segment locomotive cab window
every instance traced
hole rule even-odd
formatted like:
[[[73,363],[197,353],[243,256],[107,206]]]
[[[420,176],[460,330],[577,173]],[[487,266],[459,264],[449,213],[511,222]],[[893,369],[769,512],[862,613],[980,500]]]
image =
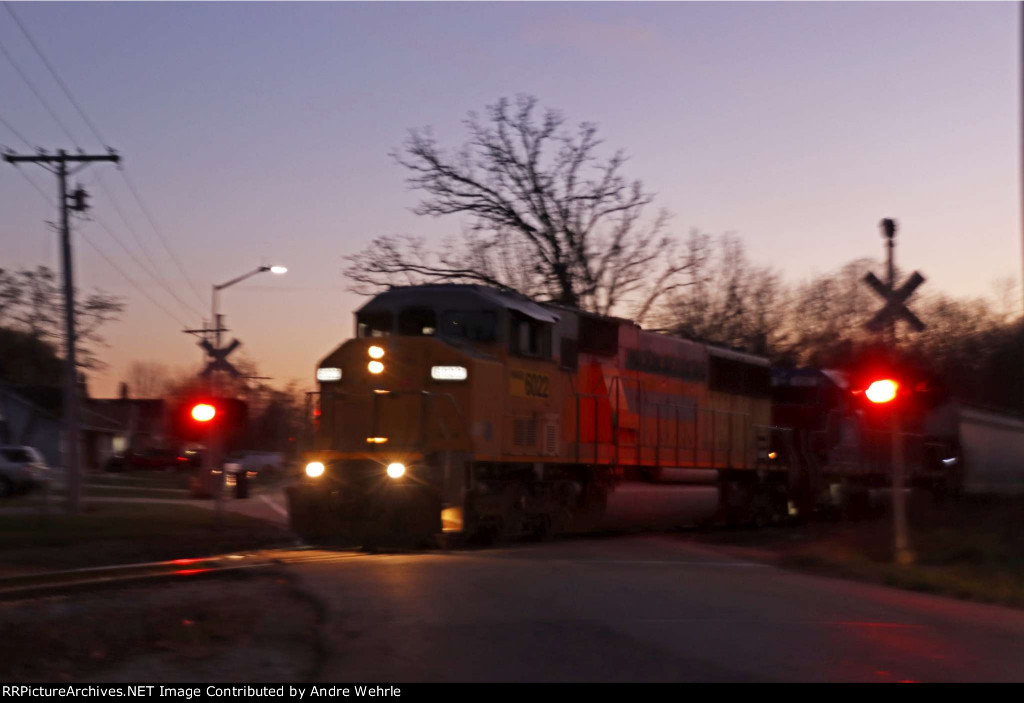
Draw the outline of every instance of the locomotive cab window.
[[[437,317],[435,311],[428,308],[414,307],[403,309],[398,316],[398,334],[404,336],[431,336],[437,333]]]
[[[392,334],[393,317],[391,312],[387,311],[371,311],[357,314],[357,336],[361,338],[377,337],[388,336]]]
[[[511,333],[509,339],[511,352],[521,356],[545,358],[551,358],[551,325],[531,318],[521,314],[513,312],[510,317]]]
[[[497,314],[492,311],[446,311],[442,314],[441,323],[441,335],[449,338],[464,339],[481,342],[494,342],[497,337]]]

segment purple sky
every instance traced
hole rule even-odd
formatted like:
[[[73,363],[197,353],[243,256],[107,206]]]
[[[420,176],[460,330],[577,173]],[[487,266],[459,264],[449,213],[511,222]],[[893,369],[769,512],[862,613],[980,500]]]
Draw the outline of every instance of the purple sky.
[[[107,140],[122,153],[129,174],[202,295],[199,301],[175,267],[119,177],[110,166],[92,167],[82,178],[87,186],[98,171],[180,297],[195,307],[208,305],[209,288],[263,263],[283,263],[291,269],[284,278],[265,274],[224,292],[221,311],[265,375],[310,383],[315,362],[351,332],[351,310],[361,299],[344,291],[342,258],[381,234],[414,233],[437,237],[458,231],[458,221],[420,219],[408,211],[418,198],[405,188],[403,171],[386,156],[412,127],[431,125],[447,145],[461,144],[464,113],[523,91],[564,112],[571,123],[595,120],[608,144],[631,154],[626,175],[641,178],[675,216],[676,229],[740,233],[756,262],[777,267],[794,281],[882,251],[877,222],[888,215],[901,221],[900,260],[928,275],[927,289],[962,295],[990,295],[994,278],[1019,275],[1017,3],[758,3],[18,3],[14,7]],[[122,371],[135,358],[181,365],[200,359],[193,338],[178,331],[200,321],[144,275],[96,223],[84,223],[85,233],[180,320],[174,320],[145,299],[76,235],[77,282],[128,297],[124,319],[107,330],[109,371],[92,377],[92,393],[113,393]],[[0,267],[57,265],[57,238],[42,221],[56,216],[10,165],[0,164]],[[72,145],[6,61],[0,56],[0,114],[34,144],[53,149]],[[0,40],[32,77],[84,148],[100,147],[1,7]],[[94,213],[134,247],[134,241],[102,190],[93,187]],[[36,166],[29,174],[51,193],[56,181]],[[16,137],[0,124],[0,143],[25,151]]]

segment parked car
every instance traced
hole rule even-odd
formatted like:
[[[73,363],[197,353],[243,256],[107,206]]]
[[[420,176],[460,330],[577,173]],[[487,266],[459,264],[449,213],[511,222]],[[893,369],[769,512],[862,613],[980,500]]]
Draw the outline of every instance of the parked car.
[[[151,448],[121,456],[110,457],[105,467],[109,471],[139,470],[154,469],[178,469],[183,470],[190,467],[190,462],[188,457],[168,449]]]
[[[0,498],[6,497],[18,492],[25,492],[43,486],[49,479],[49,470],[44,459],[38,451],[29,446],[6,445],[0,447]]]

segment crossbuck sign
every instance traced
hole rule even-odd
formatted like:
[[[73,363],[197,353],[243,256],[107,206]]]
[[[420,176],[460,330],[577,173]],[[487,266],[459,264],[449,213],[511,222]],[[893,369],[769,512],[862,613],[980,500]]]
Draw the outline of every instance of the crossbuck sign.
[[[874,274],[869,272],[863,280],[885,301],[885,305],[866,323],[866,327],[873,332],[880,332],[890,323],[901,319],[909,324],[914,330],[921,332],[926,328],[925,324],[906,306],[906,302],[917,288],[925,279],[920,273],[915,271],[903,285],[893,290],[889,290]]]
[[[240,341],[235,339],[226,347],[219,349],[215,348],[208,340],[205,339],[198,343],[207,353],[210,356],[211,360],[200,374],[201,377],[206,378],[214,371],[225,371],[235,378],[240,377],[240,372],[225,358],[232,352],[241,345]]]

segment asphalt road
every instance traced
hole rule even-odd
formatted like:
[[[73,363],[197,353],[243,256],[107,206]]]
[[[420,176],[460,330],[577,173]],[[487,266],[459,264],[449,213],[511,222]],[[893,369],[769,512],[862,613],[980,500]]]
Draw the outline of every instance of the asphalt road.
[[[318,677],[325,681],[877,681],[1024,681],[1024,612],[790,572],[768,565],[735,559],[677,536],[644,536],[575,540],[474,551],[385,555],[336,554],[340,558],[289,565],[302,587],[327,606],[323,633],[328,654]]]

